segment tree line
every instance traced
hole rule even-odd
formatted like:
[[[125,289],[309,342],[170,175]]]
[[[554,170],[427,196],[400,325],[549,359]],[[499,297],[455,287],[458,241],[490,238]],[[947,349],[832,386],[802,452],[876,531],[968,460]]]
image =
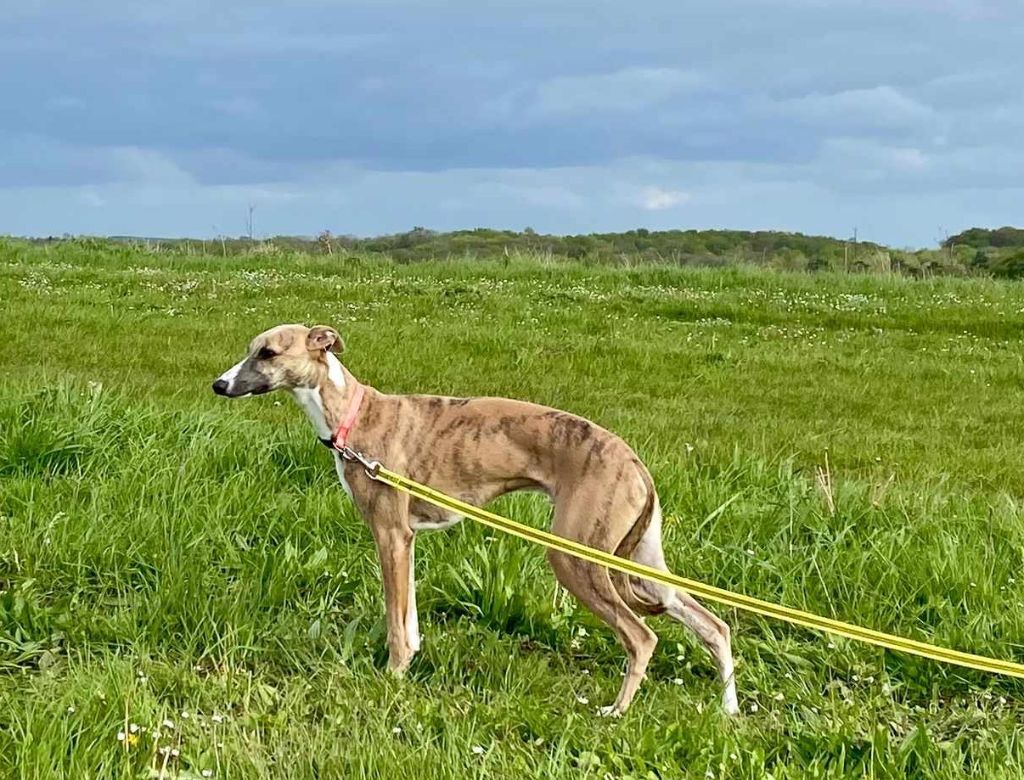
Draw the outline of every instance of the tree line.
[[[197,253],[230,255],[286,251],[343,256],[354,253],[387,255],[398,262],[467,258],[494,260],[524,255],[551,261],[566,260],[597,264],[662,264],[715,267],[749,265],[796,271],[842,271],[858,273],[894,273],[915,276],[948,275],[986,275],[1010,278],[1024,277],[1024,229],[1009,227],[994,229],[972,228],[945,239],[936,249],[896,249],[872,242],[779,231],[703,230],[632,230],[623,232],[560,236],[539,233],[529,228],[520,231],[484,229],[438,232],[420,226],[406,232],[367,238],[322,232],[316,237],[279,236],[260,240],[247,237],[207,239],[166,239],[123,237],[89,240],[145,244],[152,249],[174,249]],[[65,237],[34,240],[46,242],[69,239]]]

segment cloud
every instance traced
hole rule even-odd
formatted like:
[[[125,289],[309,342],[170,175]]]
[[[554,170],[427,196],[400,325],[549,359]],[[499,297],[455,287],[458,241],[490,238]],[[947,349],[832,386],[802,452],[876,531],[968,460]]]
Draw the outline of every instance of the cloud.
[[[84,187],[79,190],[79,198],[82,203],[90,207],[98,208],[106,205],[106,200],[100,194],[90,187]]]
[[[950,228],[1019,210],[1024,116],[1017,79],[1024,57],[1015,44],[1024,9],[1010,0],[747,0],[705,4],[650,0],[642,14],[615,0],[522,1],[513,5],[429,0],[299,0],[286,4],[255,0],[187,1],[159,4],[109,0],[86,7],[72,0],[27,0],[0,8],[0,102],[9,107],[0,137],[0,231],[121,232],[243,230],[247,202],[258,202],[265,232],[378,232],[420,224],[443,228],[490,224],[563,231],[722,225],[848,232],[852,221],[881,240],[931,243],[937,213]]]
[[[916,205],[916,199],[926,195],[975,193],[974,210],[980,205],[996,210],[1014,206],[1011,195],[1023,186],[1019,171],[1024,170],[1024,151],[995,145],[958,146],[934,145],[925,149],[857,138],[827,138],[813,159],[801,167],[798,176],[840,195],[851,193],[899,196]],[[969,227],[963,214],[958,219],[955,215],[946,219],[952,224]]]
[[[131,146],[99,150],[100,157],[105,160],[115,181],[176,186],[191,185],[194,181],[193,177],[169,157],[160,151]]]
[[[70,145],[53,139],[34,135],[0,137],[0,188],[13,186],[36,185],[60,186],[117,182],[179,186],[192,184],[195,178],[167,154],[158,150],[132,146],[91,147]]]
[[[888,85],[881,85],[869,88],[852,89],[830,94],[812,94],[797,98],[776,101],[773,106],[774,110],[789,117],[828,126],[867,128],[917,127],[935,121],[935,113],[932,108],[906,95],[898,89]]]
[[[819,172],[834,173],[833,178],[840,181],[854,179],[861,182],[884,181],[900,175],[914,175],[926,172],[931,164],[929,157],[920,149],[913,147],[894,146],[855,138],[832,138],[825,141],[818,155],[817,162]]]
[[[298,33],[277,29],[262,30],[240,27],[235,29],[191,32],[188,36],[188,45],[179,53],[189,53],[195,56],[208,56],[212,53],[218,57],[235,56],[245,54],[282,55],[338,55],[387,44],[390,36],[385,33],[368,34],[328,32],[304,32]]]
[[[645,110],[698,90],[706,85],[706,79],[694,71],[663,67],[627,67],[619,70],[585,75],[557,76],[543,80],[532,86],[518,88],[488,102],[486,108],[505,117],[513,116],[529,120],[556,120],[591,114],[631,114]]]
[[[691,198],[687,193],[655,187],[644,187],[639,194],[639,203],[642,208],[649,211],[657,211],[670,209],[688,202]]]
[[[862,238],[896,244],[932,245],[942,225],[951,230],[972,224],[1012,224],[1018,217],[1024,189],[1007,177],[996,201],[985,201],[983,189],[967,178],[950,186],[921,185],[921,177],[936,176],[937,163],[920,172],[887,173],[880,186],[848,177],[876,153],[863,150],[857,156],[848,147],[841,168],[836,153],[811,161],[796,174],[791,167],[625,158],[597,165],[553,168],[465,169],[434,171],[376,171],[340,161],[289,182],[223,185],[189,181],[110,181],[104,184],[0,187],[0,211],[10,232],[44,235],[61,233],[212,236],[244,234],[248,204],[256,204],[256,233],[261,236],[284,234],[314,235],[321,229],[363,235],[402,231],[420,224],[443,230],[479,226],[520,229],[528,225],[542,232],[569,233],[603,232],[643,227],[651,229],[721,228],[793,230],[844,236],[856,225]],[[983,161],[985,153],[966,160],[944,159],[960,170]],[[922,215],[908,226],[905,203],[916,203]],[[672,207],[650,209],[650,204],[662,205],[682,194],[686,196]],[[672,187],[681,180],[688,183],[686,194]]]
[[[633,112],[660,103],[703,86],[705,80],[694,72],[668,68],[631,67],[609,73],[584,76],[559,76],[543,82],[537,87],[534,101],[529,110],[541,115],[553,116],[578,114],[594,111]]]

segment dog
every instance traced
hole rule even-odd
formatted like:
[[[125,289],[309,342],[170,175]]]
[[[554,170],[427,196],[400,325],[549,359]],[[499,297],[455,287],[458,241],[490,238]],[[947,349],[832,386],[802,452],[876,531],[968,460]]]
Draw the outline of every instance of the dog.
[[[402,675],[420,646],[414,575],[414,538],[419,531],[449,528],[464,519],[372,480],[362,465],[342,457],[338,449],[348,447],[380,461],[390,469],[471,504],[482,505],[511,491],[534,490],[547,494],[553,505],[553,533],[667,572],[661,541],[662,514],[652,478],[632,449],[618,436],[579,416],[527,402],[501,398],[456,398],[425,395],[387,395],[359,382],[338,360],[345,348],[340,334],[332,327],[289,324],[270,329],[252,339],[245,357],[215,380],[211,389],[220,396],[242,397],[286,389],[311,419],[318,437],[335,451],[335,465],[340,481],[370,529],[378,552],[386,605],[389,670]],[[615,702],[598,712],[618,717],[629,708],[658,640],[642,617],[665,613],[691,629],[716,662],[723,686],[722,705],[727,714],[738,713],[729,627],[687,593],[616,572],[554,550],[546,554],[558,582],[612,629],[627,654],[628,668]]]

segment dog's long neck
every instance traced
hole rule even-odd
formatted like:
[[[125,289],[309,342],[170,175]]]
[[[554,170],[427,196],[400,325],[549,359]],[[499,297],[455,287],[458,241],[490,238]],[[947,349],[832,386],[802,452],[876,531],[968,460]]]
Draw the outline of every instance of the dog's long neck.
[[[305,388],[301,387],[292,389],[293,396],[309,417],[319,438],[330,438],[338,428],[348,409],[358,382],[355,378],[331,352],[325,352],[326,370],[317,386]],[[367,392],[364,403],[368,401],[373,392]]]

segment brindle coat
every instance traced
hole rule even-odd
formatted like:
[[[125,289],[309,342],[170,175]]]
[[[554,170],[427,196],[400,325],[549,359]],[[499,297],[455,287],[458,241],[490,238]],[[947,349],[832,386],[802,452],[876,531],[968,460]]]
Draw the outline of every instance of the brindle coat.
[[[452,398],[423,395],[387,395],[368,387],[349,439],[350,447],[384,463],[388,468],[471,504],[482,505],[512,490],[537,490],[549,495],[554,507],[553,533],[666,570],[661,544],[661,514],[657,496],[648,471],[623,439],[581,417],[534,404],[499,398]],[[687,594],[614,572],[551,550],[547,557],[559,582],[613,629],[628,656],[628,668],[616,701],[602,713],[617,715],[627,710],[658,640],[640,615],[666,613],[690,627],[716,660],[724,686],[723,705],[730,714],[737,711],[729,627]],[[356,380],[334,356],[343,352],[343,341],[334,329],[324,326],[282,325],[260,334],[251,342],[247,356],[213,383],[217,394],[236,397],[287,388],[306,411],[322,439],[330,437],[347,411]],[[415,531],[448,527],[462,519],[368,478],[361,466],[336,457],[337,473],[372,532],[379,556],[386,603],[390,670],[402,674],[420,645],[413,567]]]

